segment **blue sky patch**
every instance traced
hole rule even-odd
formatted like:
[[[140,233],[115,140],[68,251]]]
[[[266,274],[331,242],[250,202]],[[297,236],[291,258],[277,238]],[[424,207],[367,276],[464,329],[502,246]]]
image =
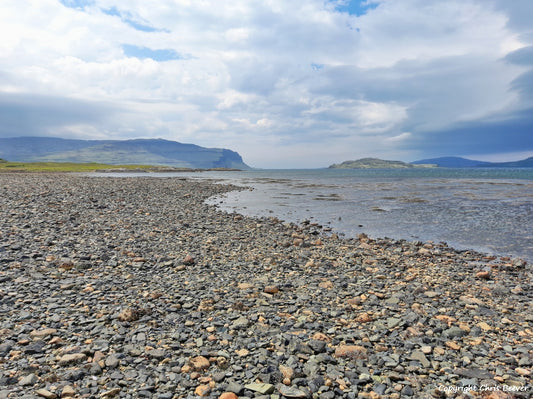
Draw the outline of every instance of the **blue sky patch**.
[[[135,29],[140,31],[147,32],[155,32],[160,30],[153,27],[146,23],[141,22],[135,19],[131,13],[127,12],[123,12],[119,11],[116,7],[112,7],[109,9],[102,9],[102,12],[108,15],[115,16],[119,17],[122,21],[130,26]]]
[[[69,8],[79,9],[83,9],[87,6],[93,5],[94,4],[94,0],[59,0],[60,3]]]
[[[342,12],[346,12],[351,15],[360,16],[366,14],[370,10],[374,9],[378,7],[378,3],[370,3],[365,0],[347,0],[335,1],[329,0],[333,3],[337,3],[336,10]]]
[[[145,59],[149,58],[155,61],[161,62],[175,60],[185,59],[188,58],[184,56],[172,49],[158,49],[154,50],[146,47],[140,47],[135,45],[127,44],[123,44],[122,47],[125,55],[129,57],[133,57],[141,59]]]

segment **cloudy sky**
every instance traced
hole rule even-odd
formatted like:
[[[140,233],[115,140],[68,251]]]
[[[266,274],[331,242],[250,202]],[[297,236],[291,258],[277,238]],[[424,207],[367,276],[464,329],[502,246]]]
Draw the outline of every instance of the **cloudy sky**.
[[[89,139],[163,138],[210,147],[222,147],[238,151],[249,165],[262,168],[321,167],[334,163],[368,156],[408,161],[437,156],[457,155],[484,160],[517,160],[533,154],[533,1],[525,0],[68,0],[0,0],[0,137],[43,136]]]

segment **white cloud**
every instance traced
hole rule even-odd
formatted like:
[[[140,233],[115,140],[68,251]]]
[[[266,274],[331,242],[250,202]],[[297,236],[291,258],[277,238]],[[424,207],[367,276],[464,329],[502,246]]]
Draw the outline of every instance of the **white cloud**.
[[[412,137],[412,134],[409,132],[404,132],[398,135],[386,138],[385,141],[389,143],[395,143],[399,142],[404,141]]]
[[[321,0],[252,2],[243,0],[222,3],[215,0],[132,0],[126,3],[115,0],[95,0],[82,8],[68,8],[57,0],[32,0],[30,6],[17,0],[1,0],[0,13],[0,92],[46,95],[115,104],[121,111],[108,118],[67,124],[52,131],[79,137],[161,137],[213,147],[225,147],[239,151],[250,165],[261,167],[276,166],[323,165],[320,160],[339,162],[350,152],[394,158],[394,144],[397,156],[409,156],[403,146],[428,133],[459,123],[509,114],[524,108],[523,95],[511,86],[521,74],[531,69],[531,65],[515,65],[502,59],[509,53],[532,43],[531,31],[522,14],[533,13],[527,2],[518,1],[515,8],[510,2],[473,0],[428,1],[424,0],[379,0],[361,16],[336,11],[334,5]],[[156,51],[166,50],[185,57],[164,62],[124,55],[124,45]]]

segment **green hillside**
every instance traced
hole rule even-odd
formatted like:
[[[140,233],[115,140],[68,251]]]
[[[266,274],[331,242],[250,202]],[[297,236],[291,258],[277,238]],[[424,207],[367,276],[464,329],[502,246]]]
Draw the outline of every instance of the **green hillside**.
[[[191,144],[185,144],[173,141],[158,139],[115,140],[77,140],[46,137],[19,137],[15,138],[0,138],[0,157],[16,162],[57,162],[98,163],[116,165],[127,165],[132,164],[166,166],[180,168],[203,169],[221,168],[238,169],[251,169],[243,161],[241,156],[236,152],[227,149],[217,148],[207,148]]]
[[[416,165],[407,163],[400,161],[395,161],[383,160],[375,158],[364,158],[362,159],[342,162],[341,164],[334,164],[328,167],[334,169],[399,169],[416,168],[420,168],[435,167],[435,165]]]

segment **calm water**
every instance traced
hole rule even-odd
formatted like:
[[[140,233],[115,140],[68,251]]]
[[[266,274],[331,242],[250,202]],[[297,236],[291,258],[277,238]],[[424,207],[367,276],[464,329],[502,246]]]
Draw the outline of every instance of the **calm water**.
[[[224,194],[208,201],[225,211],[241,213],[252,216],[275,216],[283,220],[298,222],[307,219],[332,228],[336,232],[351,238],[362,232],[374,237],[387,237],[399,239],[445,242],[458,249],[472,249],[491,254],[516,256],[533,262],[533,169],[439,169],[388,170],[338,170],[331,169],[309,170],[271,170],[236,172],[208,172],[184,174],[188,177],[212,180],[246,186],[253,189]]]

